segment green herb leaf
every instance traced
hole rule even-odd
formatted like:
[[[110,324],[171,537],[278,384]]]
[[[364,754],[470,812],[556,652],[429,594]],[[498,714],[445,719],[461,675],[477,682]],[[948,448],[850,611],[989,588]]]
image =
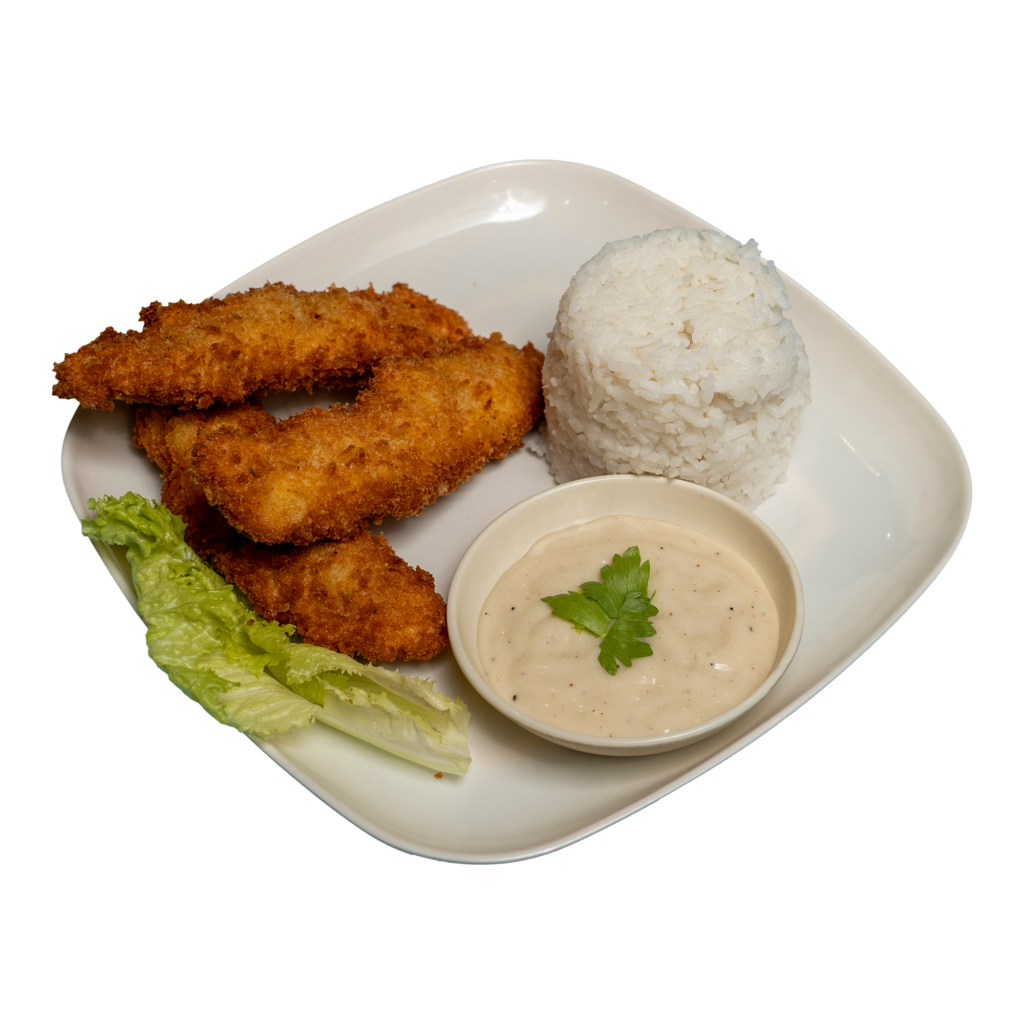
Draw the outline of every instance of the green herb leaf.
[[[582,584],[579,591],[541,598],[552,607],[553,614],[572,623],[577,630],[586,630],[601,639],[598,661],[609,674],[616,674],[619,662],[629,668],[633,659],[653,655],[650,645],[636,638],[656,635],[656,631],[649,619],[659,612],[647,595],[650,571],[649,560],[641,564],[639,547],[633,546],[620,555],[613,555],[612,564],[601,568],[602,583],[591,581]]]

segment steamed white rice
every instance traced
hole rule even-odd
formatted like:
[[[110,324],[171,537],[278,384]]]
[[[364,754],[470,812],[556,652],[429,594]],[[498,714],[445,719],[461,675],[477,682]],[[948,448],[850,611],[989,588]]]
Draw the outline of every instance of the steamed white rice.
[[[769,496],[784,477],[803,407],[810,402],[809,366],[803,342],[784,314],[790,307],[783,283],[772,262],[764,262],[753,239],[744,245],[717,232],[675,228],[610,243],[577,272],[561,300],[544,367],[548,455],[557,483],[605,473],[652,474],[686,479],[716,489],[751,509]]]

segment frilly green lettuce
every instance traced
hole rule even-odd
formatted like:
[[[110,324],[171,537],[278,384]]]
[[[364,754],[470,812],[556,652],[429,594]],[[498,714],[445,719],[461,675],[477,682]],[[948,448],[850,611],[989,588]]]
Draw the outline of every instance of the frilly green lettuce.
[[[119,498],[90,499],[97,518],[83,520],[83,533],[95,541],[126,546],[140,614],[147,625],[147,643],[151,657],[179,687],[217,719],[259,739],[319,721],[431,769],[463,774],[469,765],[468,736],[469,712],[463,702],[433,691],[433,681],[364,664],[334,651],[294,641],[294,627],[266,621],[256,615],[241,593],[201,560],[185,542],[183,521],[161,505],[130,492]]]

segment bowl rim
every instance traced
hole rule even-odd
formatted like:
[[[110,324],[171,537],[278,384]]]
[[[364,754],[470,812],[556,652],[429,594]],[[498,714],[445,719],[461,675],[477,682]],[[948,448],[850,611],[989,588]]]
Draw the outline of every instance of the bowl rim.
[[[610,474],[578,479],[543,490],[519,502],[494,519],[473,540],[461,558],[453,577],[448,596],[448,628],[451,647],[460,669],[480,696],[498,711],[528,731],[557,743],[577,749],[589,748],[595,753],[658,753],[694,742],[729,725],[760,701],[778,682],[793,660],[802,637],[805,610],[802,582],[793,558],[776,534],[762,520],[733,500],[711,489],[682,479],[632,474]],[[528,508],[551,500],[553,495],[575,488],[600,488],[613,481],[621,485],[624,480],[638,481],[643,486],[672,486],[694,491],[750,523],[775,550],[787,568],[794,590],[794,622],[790,637],[775,667],[758,688],[742,701],[716,717],[686,728],[654,736],[632,737],[605,737],[575,732],[545,723],[514,708],[491,688],[484,675],[476,670],[468,653],[468,645],[457,615],[452,613],[463,585],[470,576],[473,562],[481,548],[491,543],[509,520],[522,515]],[[584,517],[546,532],[552,532],[592,520]],[[548,534],[540,532],[533,543]],[[618,513],[606,512],[595,519]],[[469,641],[476,647],[476,635]]]

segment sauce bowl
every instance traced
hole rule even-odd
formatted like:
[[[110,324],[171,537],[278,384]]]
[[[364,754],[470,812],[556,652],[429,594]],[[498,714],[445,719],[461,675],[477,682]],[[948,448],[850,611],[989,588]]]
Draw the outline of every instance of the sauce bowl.
[[[483,699],[502,714],[537,736],[576,750],[602,755],[631,756],[664,752],[696,742],[733,722],[764,697],[781,677],[795,655],[803,631],[804,603],[802,586],[792,558],[774,533],[761,521],[732,500],[706,488],[681,480],[624,474],[581,479],[539,493],[514,506],[491,523],[470,545],[455,572],[448,599],[448,628],[453,653],[464,674]],[[483,604],[502,575],[543,536],[610,515],[626,515],[659,520],[690,528],[732,548],[753,566],[769,590],[779,615],[779,639],[775,661],[767,677],[752,694],[720,715],[690,727],[664,734],[635,737],[603,737],[568,731],[526,715],[494,691],[487,681],[478,646],[478,628]]]

